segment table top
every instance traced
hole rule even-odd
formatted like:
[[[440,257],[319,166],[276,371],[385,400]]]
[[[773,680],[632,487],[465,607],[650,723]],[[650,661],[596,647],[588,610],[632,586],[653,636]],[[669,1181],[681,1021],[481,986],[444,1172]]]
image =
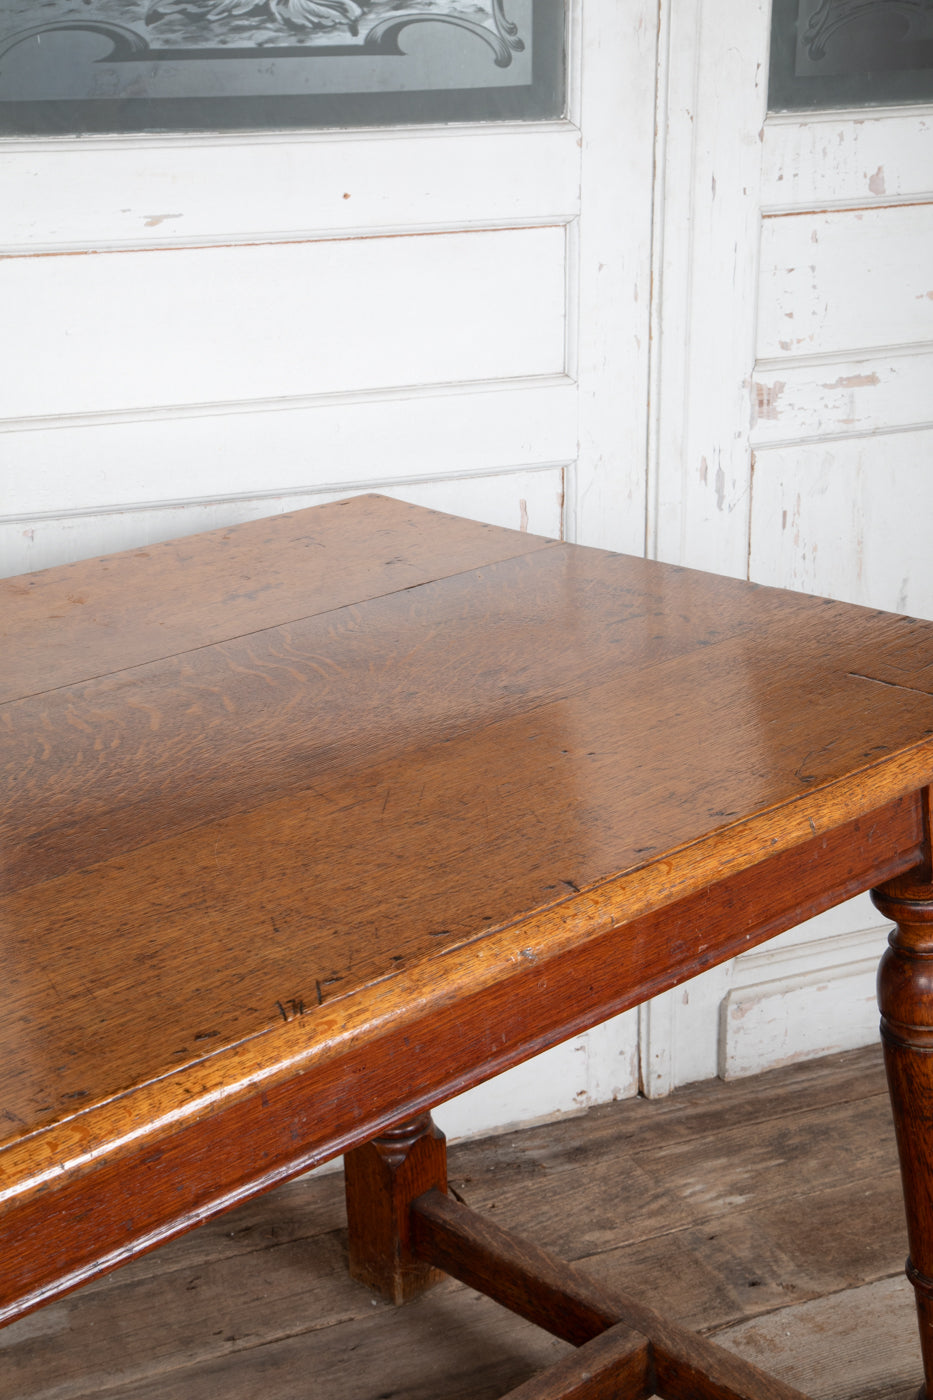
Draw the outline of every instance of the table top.
[[[12,1209],[156,1141],[160,1153],[189,1127],[310,1073],[292,1158],[271,1152],[267,1176],[320,1160],[391,1117],[391,1105],[441,1097],[580,1027],[568,954],[610,934],[624,949],[627,924],[886,810],[877,870],[887,877],[916,863],[926,836],[918,790],[933,781],[933,624],[481,525],[372,495],[0,582],[2,783],[0,799],[0,926],[6,973],[0,986],[0,1210]],[[497,1029],[476,1007],[510,986],[549,1007],[526,1037]],[[668,942],[678,977],[730,953],[694,930]],[[455,1077],[403,1068],[404,1047],[430,1061],[428,1025],[443,1024]],[[655,991],[656,981],[615,991],[614,1009]],[[401,1037],[391,1055],[370,1049],[389,1030]],[[245,1165],[228,1191],[245,1190]]]

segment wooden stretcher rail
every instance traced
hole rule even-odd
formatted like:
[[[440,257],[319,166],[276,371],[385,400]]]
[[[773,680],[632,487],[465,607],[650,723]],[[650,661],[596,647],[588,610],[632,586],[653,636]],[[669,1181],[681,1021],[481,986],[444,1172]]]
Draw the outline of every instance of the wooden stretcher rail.
[[[613,1344],[591,1353],[595,1364],[588,1380],[570,1364],[562,1373],[554,1367],[540,1379],[543,1388],[521,1387],[509,1400],[600,1400],[604,1396],[638,1397],[654,1393],[666,1400],[806,1400],[800,1392],[771,1377],[712,1342],[679,1327],[625,1295],[604,1289],[568,1264],[490,1222],[434,1188],[412,1204],[411,1237],[413,1252],[427,1263],[446,1272],[555,1335],[584,1348],[613,1331]],[[610,1375],[617,1369],[622,1389],[604,1389],[600,1367]],[[639,1372],[642,1355],[640,1344],[647,1344],[648,1372]],[[559,1376],[571,1388],[560,1391],[549,1384]],[[650,1380],[654,1390],[641,1388]],[[621,1325],[627,1332],[620,1334],[614,1330]]]
[[[540,1374],[508,1393],[504,1400],[647,1400],[657,1392],[650,1343],[623,1324],[618,1324],[590,1341]]]

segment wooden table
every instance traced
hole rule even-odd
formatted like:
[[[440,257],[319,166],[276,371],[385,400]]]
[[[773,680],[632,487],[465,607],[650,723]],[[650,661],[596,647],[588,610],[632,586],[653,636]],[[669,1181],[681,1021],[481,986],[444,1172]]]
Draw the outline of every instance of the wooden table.
[[[248,1196],[346,1150],[353,1270],[398,1299],[428,1284],[437,1263],[582,1345],[563,1369],[514,1393],[524,1397],[636,1394],[789,1396],[792,1392],[478,1221],[444,1195],[443,1146],[424,1109],[868,887],[898,928],[880,978],[885,1041],[902,1161],[927,1379],[933,1381],[933,886],[930,785],[933,780],[933,625],[471,523],[376,497],[366,497],[3,582],[1,928],[5,973],[0,991],[0,1317],[6,1321]]]

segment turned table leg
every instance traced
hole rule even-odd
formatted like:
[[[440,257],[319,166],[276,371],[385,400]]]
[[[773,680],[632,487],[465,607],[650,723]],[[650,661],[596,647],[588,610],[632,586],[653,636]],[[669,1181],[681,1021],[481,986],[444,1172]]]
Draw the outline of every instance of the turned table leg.
[[[879,970],[879,1000],[886,1067],[897,1138],[908,1227],[909,1255],[906,1272],[915,1289],[925,1380],[920,1396],[933,1396],[933,883],[920,869],[892,881],[873,892],[873,900],[881,912],[896,923]]]
[[[442,1276],[442,1272],[414,1256],[410,1240],[410,1206],[417,1197],[434,1188],[447,1192],[445,1137],[426,1112],[345,1155],[344,1169],[349,1233],[349,1269],[352,1276],[398,1305],[426,1290]]]

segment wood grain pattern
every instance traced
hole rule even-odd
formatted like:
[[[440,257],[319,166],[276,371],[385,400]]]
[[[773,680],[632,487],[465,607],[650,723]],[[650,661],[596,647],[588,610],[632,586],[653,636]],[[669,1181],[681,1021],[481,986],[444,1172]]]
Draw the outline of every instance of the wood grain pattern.
[[[21,700],[1,711],[9,760],[1,793],[6,889],[44,881],[243,807],[257,808],[298,791],[303,809],[338,775],[356,783],[385,759],[410,768],[418,751],[475,740],[478,731],[550,706],[579,705],[602,682],[677,658],[698,646],[749,634],[761,609],[821,621],[820,610],[780,593],[747,596],[724,617],[722,606],[735,586],[710,589],[702,611],[685,612],[691,589],[687,573],[653,581],[643,561],[556,546],[366,601],[366,574],[342,587],[367,607],[335,607],[334,586],[322,589],[314,574],[304,584],[319,611],[315,615]],[[286,556],[264,610],[306,607]],[[510,657],[509,677],[489,663],[490,650]],[[120,624],[142,643],[137,616],[129,615]],[[557,617],[546,609],[548,596],[568,598]],[[164,645],[165,620],[158,617],[152,645]],[[616,686],[603,703],[628,704]],[[438,557],[405,566],[440,565]],[[325,553],[315,572],[333,565]],[[100,610],[94,625],[110,625]]]
[[[5,589],[13,655],[0,722],[4,739],[2,899],[0,1234],[7,1260],[0,1291],[6,1317],[309,1165],[360,1143],[438,1101],[920,860],[927,839],[919,790],[933,778],[933,698],[922,686],[933,661],[933,626],[480,526],[370,497],[12,582]]]
[[[0,674],[0,700],[20,698],[198,649],[296,619],[318,615],[505,558],[527,554],[552,542],[412,508],[384,497],[367,496],[291,516],[280,516],[0,581],[0,637],[16,661]]]

